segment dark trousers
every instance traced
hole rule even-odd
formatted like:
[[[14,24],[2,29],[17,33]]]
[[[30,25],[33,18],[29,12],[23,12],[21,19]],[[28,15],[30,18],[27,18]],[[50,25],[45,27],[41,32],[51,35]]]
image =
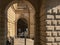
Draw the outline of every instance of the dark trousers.
[[[11,45],[11,44],[7,39],[6,45]]]

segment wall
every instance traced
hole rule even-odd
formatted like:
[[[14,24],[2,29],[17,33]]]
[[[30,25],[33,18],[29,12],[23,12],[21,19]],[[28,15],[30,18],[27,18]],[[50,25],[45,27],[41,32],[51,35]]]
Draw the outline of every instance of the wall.
[[[15,13],[11,7],[9,7],[9,9],[7,11],[7,21],[8,19],[7,24],[8,28],[7,26],[8,30],[7,33],[8,37],[11,36],[11,37],[15,37]]]
[[[51,0],[47,1],[46,5],[47,3],[46,8],[47,10],[46,15],[47,21],[46,19],[47,25],[46,26],[47,30],[46,31],[47,35],[46,40],[46,45],[60,45],[60,0]],[[48,3],[49,3],[49,4],[48,5]]]

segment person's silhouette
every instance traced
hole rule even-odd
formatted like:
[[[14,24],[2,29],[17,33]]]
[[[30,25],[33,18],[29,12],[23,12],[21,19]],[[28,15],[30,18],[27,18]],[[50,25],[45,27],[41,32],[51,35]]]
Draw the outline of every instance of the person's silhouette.
[[[6,42],[6,45],[11,45],[11,44],[8,39]]]

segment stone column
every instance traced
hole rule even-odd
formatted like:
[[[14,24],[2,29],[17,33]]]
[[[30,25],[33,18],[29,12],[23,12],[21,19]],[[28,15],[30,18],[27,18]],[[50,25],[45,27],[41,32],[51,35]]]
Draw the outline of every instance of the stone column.
[[[7,1],[9,0],[0,0],[0,45],[6,45],[6,40],[7,28],[7,17],[6,19],[7,15],[6,17],[7,14],[5,14],[5,10],[7,6],[12,0]]]
[[[35,14],[35,37],[34,37],[34,45],[42,45],[40,44],[40,6],[41,6],[41,2],[43,1],[39,0],[36,3],[37,4],[35,8],[36,8],[36,14]],[[41,2],[40,2],[41,1]]]
[[[40,0],[39,2],[38,0],[37,11],[36,9],[35,21],[35,36],[34,45],[45,45],[46,39],[45,41],[46,37],[46,31],[45,33],[46,29],[45,23],[46,25],[45,19],[46,17],[45,10],[46,12],[45,7],[45,1],[47,0]]]
[[[42,2],[40,10],[40,44],[42,45],[46,45],[46,0],[42,0]]]
[[[4,12],[4,10],[0,9],[0,45],[5,45],[6,43],[6,20],[4,19],[6,19],[4,15],[5,15]]]

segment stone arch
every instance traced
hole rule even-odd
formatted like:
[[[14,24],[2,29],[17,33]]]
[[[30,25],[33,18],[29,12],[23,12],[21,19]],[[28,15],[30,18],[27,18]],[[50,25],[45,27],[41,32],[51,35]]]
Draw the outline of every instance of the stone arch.
[[[29,30],[25,30],[28,29],[28,23],[27,20],[23,18],[18,19],[18,21],[17,21],[17,37],[23,37],[24,38],[25,36],[24,36],[25,32],[27,33],[27,37],[28,37],[28,33],[30,33],[28,32]],[[23,35],[21,35],[23,33]],[[26,31],[27,31],[27,32]]]
[[[2,34],[3,34],[2,37],[0,39],[1,42],[0,43],[1,45],[5,45],[6,42],[6,38],[5,37],[7,36],[5,34],[7,33],[5,31],[7,31],[7,29],[4,28],[7,28],[7,26],[5,25],[6,24],[7,18],[6,18],[6,12],[4,12],[8,4],[14,0],[10,0],[8,1],[8,0],[1,0],[2,3],[0,3],[0,9],[1,9],[0,11],[2,12],[0,13],[3,18],[0,18],[3,19],[3,23],[2,24],[3,24],[3,27],[4,27],[3,30],[1,32],[3,32]],[[41,2],[45,0],[41,0],[41,1],[40,0],[27,0],[30,1],[33,5],[35,7],[36,10],[36,15],[39,15],[40,11],[39,11],[40,7],[43,4]],[[35,45],[40,45],[40,42],[42,43],[42,41],[40,41],[40,34],[39,34],[39,36],[37,36],[38,35],[38,33],[40,33],[40,32],[37,33],[36,31],[35,32],[36,32],[36,34],[35,34],[36,36],[35,36]],[[37,24],[35,24],[36,27],[35,30],[40,30],[40,29],[38,29],[38,28],[41,28],[39,27],[37,28]],[[37,18],[35,19],[36,21],[35,21],[37,23],[37,20],[38,20]],[[35,17],[38,17],[38,16],[35,16]],[[34,1],[36,1],[34,2]],[[43,7],[45,7],[43,6]],[[2,37],[4,37],[2,38]],[[45,43],[43,45],[45,44]],[[1,4],[2,4],[2,5]],[[43,5],[44,5],[44,4]],[[44,12],[44,11],[43,11]],[[44,14],[43,14],[44,15]],[[6,19],[6,20],[5,19]],[[37,19],[37,20],[36,20]],[[39,25],[39,24],[38,24]],[[2,29],[2,28],[1,29]],[[3,31],[4,31],[4,32]],[[5,34],[4,34],[5,33]],[[2,40],[3,39],[3,40]]]
[[[29,23],[29,29],[31,29],[30,26],[32,24],[34,25],[34,19],[33,18],[34,18],[34,15],[35,15],[35,10],[34,7],[32,6],[32,4],[29,3],[27,0],[26,3],[29,9],[29,10],[30,11],[28,15],[29,15],[28,17],[27,16],[22,17],[22,15],[20,16],[20,14],[19,15],[17,15],[15,22],[17,22],[17,21],[19,18],[26,18],[28,20],[28,23]],[[6,8],[8,10],[11,5],[12,4],[18,3],[16,1],[14,1],[10,4],[9,7]],[[31,33],[32,37],[34,36]],[[31,18],[28,20],[29,17]],[[33,27],[33,30],[34,30],[34,27]],[[32,30],[30,30],[30,33]],[[33,19],[31,20],[31,19]],[[6,12],[7,13],[7,12]],[[33,21],[32,21],[33,20]],[[31,23],[32,22],[32,23]],[[31,23],[31,24],[30,23]],[[30,37],[31,37],[31,36]]]

